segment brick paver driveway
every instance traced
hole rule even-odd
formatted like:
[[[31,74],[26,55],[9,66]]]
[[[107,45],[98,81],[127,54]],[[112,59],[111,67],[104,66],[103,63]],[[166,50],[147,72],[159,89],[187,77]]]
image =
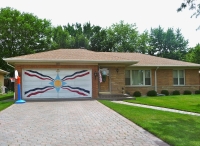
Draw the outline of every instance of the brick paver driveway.
[[[77,101],[43,102],[28,102],[24,104],[20,105],[13,105],[0,113],[0,145],[26,145],[24,146],[32,145],[36,145],[71,146],[75,145],[80,146],[92,146],[101,145],[110,146],[114,145],[123,146],[123,145],[127,146],[131,145],[140,146],[166,146],[166,144],[159,139],[144,130],[136,125],[103,105],[95,100],[89,100],[85,101]]]

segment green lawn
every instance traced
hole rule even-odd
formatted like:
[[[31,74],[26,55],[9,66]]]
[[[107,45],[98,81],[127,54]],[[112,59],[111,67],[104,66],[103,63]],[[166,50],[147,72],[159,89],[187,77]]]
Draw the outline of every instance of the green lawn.
[[[15,101],[0,101],[0,111],[1,111],[12,105],[14,102]]]
[[[150,132],[169,144],[173,146],[200,146],[200,117],[198,116],[185,115],[181,114],[162,111],[161,111],[150,109],[125,105],[114,103],[110,101],[101,100],[100,102],[119,113],[120,114]]]
[[[162,107],[165,107],[175,109],[200,113],[200,95],[178,95],[174,96],[167,96],[149,97],[137,97],[136,100],[126,100],[124,101],[135,103],[150,105]]]
[[[14,101],[4,101],[2,100],[12,99],[14,95],[13,93],[10,93],[6,94],[0,95],[0,111],[1,111],[8,107],[14,103]]]
[[[10,93],[6,94],[0,94],[0,101],[8,99],[14,98],[14,93]]]

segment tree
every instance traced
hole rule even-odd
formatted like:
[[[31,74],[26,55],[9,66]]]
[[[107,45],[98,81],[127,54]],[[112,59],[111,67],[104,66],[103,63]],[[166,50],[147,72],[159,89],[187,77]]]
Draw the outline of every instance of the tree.
[[[22,13],[14,9],[8,7],[6,8],[1,8],[0,11],[0,51],[1,49],[0,60],[1,68],[6,70],[10,70],[6,64],[2,59],[3,58],[11,57],[33,53],[45,51],[50,49],[51,47],[51,24],[48,20],[44,19],[40,19],[33,15],[28,13]]]
[[[159,26],[158,28],[151,29],[150,36],[149,46],[150,45],[148,52],[151,55],[155,55],[161,57],[173,59],[178,60],[183,60],[185,55],[187,51],[188,40],[185,40],[181,33],[180,29],[176,29],[175,32],[173,28],[168,28],[167,31],[163,31],[165,30]]]
[[[106,30],[102,28],[99,26],[94,26],[92,30],[92,32],[93,32],[91,37],[90,40],[90,50],[100,52],[107,52],[111,51],[109,49],[109,43],[107,43],[107,34]]]
[[[84,24],[83,25],[83,33],[85,37],[86,37],[89,41],[92,36],[93,34],[94,24],[92,27],[91,24],[92,23],[88,22]]]
[[[188,7],[190,9],[188,10],[193,10],[194,12],[191,17],[196,16],[194,17],[198,17],[200,14],[200,4],[197,3],[196,0],[183,0],[186,2],[183,2],[179,8],[176,10],[179,12]]]
[[[122,21],[120,21],[117,25],[117,23],[112,25],[112,26],[107,29],[107,43],[110,44],[110,51],[115,52],[133,52],[137,51],[136,48],[138,36],[138,32],[135,24],[126,24]]]
[[[53,30],[53,36],[52,34],[53,43],[52,48],[58,49],[59,48],[66,48],[70,47],[71,43],[70,38],[70,36],[67,30],[64,30],[62,26],[56,26],[58,27],[54,27]]]
[[[69,32],[70,38],[70,48],[88,48],[89,46],[89,34],[87,32],[91,31],[89,30],[90,24],[88,23],[87,22],[82,28],[82,25],[79,23],[74,24],[70,25],[68,22],[68,25],[64,26],[62,27],[64,27],[64,31],[65,31]],[[83,27],[84,27],[85,30],[83,32]],[[85,32],[85,36],[84,34]]]
[[[196,0],[184,0],[184,1],[181,5],[177,10],[177,12],[179,12],[186,8],[190,8],[188,9],[193,11],[193,15],[192,13],[191,18],[194,16],[197,18],[200,14],[200,6],[199,2],[198,4]],[[200,25],[199,27],[196,29],[200,29]]]
[[[150,51],[151,47],[149,44],[150,39],[149,36],[148,31],[144,31],[143,33],[138,36],[138,39],[136,47],[137,45],[137,52],[144,54],[148,52],[149,49]]]
[[[158,28],[151,28],[149,36],[150,37],[149,40],[150,38],[149,45],[152,47],[148,50],[148,54],[151,55],[155,55],[160,52],[161,52],[162,48],[163,48],[164,40],[164,29],[159,26]]]
[[[199,58],[200,54],[200,44],[198,44],[193,48],[191,48],[188,52],[186,56],[186,61],[200,64],[200,56]]]

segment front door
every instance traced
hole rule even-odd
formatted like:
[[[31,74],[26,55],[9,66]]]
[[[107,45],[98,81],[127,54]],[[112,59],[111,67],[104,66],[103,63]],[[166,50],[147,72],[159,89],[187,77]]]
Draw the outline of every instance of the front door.
[[[98,87],[100,88],[99,91],[102,92],[110,92],[110,81],[109,72],[109,68],[100,68],[101,76],[102,78],[102,82],[99,82],[100,86]]]

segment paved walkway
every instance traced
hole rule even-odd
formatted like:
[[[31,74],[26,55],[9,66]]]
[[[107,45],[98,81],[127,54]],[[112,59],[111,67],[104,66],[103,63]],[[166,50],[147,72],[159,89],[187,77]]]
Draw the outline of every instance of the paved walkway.
[[[18,145],[23,146],[31,145],[64,146],[131,146],[168,146],[168,145],[156,137],[130,121],[95,100],[88,100],[86,101],[77,101],[43,102],[28,102],[24,104],[20,105],[15,104],[8,108],[0,112],[0,146],[14,146]]]
[[[183,111],[173,109],[158,107],[153,106],[138,104],[132,103],[121,101],[111,101],[113,102],[123,104],[134,106],[148,108],[157,110],[166,111],[178,113],[191,115],[200,116],[200,114],[196,113]]]

